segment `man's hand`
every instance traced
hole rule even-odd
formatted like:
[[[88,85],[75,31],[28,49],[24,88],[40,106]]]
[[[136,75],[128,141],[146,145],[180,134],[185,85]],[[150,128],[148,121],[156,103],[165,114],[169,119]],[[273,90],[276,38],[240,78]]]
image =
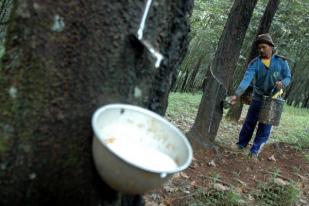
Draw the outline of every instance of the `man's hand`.
[[[281,89],[282,89],[284,85],[283,85],[282,81],[277,81],[275,84],[276,88],[280,90]]]
[[[229,97],[230,101],[230,102],[232,105],[236,104],[237,100],[237,96],[235,95]]]

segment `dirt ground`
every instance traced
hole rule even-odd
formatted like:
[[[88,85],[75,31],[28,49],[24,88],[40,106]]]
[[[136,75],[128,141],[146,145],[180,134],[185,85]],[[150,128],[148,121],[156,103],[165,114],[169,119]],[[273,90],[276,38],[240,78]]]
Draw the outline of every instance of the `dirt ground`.
[[[209,148],[203,148],[199,142],[190,140],[194,151],[194,156],[193,161],[189,168],[179,174],[176,175],[160,188],[145,195],[146,206],[190,205],[185,203],[193,199],[196,193],[201,190],[207,191],[210,188],[215,188],[222,191],[231,189],[246,197],[246,201],[245,205],[255,205],[254,199],[250,194],[257,189],[259,184],[272,181],[281,184],[288,184],[292,182],[297,185],[300,191],[300,197],[296,204],[298,206],[309,205],[309,164],[303,153],[295,148],[285,143],[277,143],[267,144],[264,148],[258,159],[253,159],[248,157],[249,149],[240,150],[233,148],[233,144],[222,144]],[[239,128],[241,123],[236,126]]]

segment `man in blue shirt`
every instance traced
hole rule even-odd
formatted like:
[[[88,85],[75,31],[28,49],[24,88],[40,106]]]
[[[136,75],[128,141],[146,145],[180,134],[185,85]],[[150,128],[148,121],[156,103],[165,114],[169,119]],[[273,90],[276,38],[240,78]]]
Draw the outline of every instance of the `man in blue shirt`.
[[[261,108],[263,95],[269,96],[274,88],[281,89],[287,87],[291,80],[291,72],[288,63],[285,58],[274,54],[274,49],[273,51],[274,44],[270,35],[268,34],[262,34],[257,37],[256,44],[259,52],[259,56],[253,59],[249,64],[242,81],[236,91],[234,96],[230,96],[231,103],[235,104],[236,102],[249,86],[253,79],[255,80],[253,86],[253,97],[245,121],[241,130],[237,144],[239,149],[246,147],[251,139],[258,120],[259,113]],[[257,157],[263,146],[269,138],[272,126],[273,125],[265,124],[259,122],[255,138],[252,146],[250,150],[250,155]]]

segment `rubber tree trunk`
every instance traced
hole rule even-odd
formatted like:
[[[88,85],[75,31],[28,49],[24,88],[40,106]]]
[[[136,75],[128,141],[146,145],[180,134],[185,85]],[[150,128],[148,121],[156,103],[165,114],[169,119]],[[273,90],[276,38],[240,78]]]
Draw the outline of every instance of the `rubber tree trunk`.
[[[232,7],[223,32],[220,38],[218,47],[210,68],[206,75],[206,81],[204,92],[199,107],[197,116],[189,134],[192,137],[197,137],[198,140],[205,142],[211,142],[215,139],[220,122],[222,118],[223,110],[222,100],[224,99],[227,89],[231,81],[231,76],[233,75],[240,52],[241,47],[255,6],[258,0],[249,1],[243,0],[236,0]]]
[[[256,35],[255,40],[259,34],[268,33],[273,19],[280,2],[280,0],[269,0],[263,15],[260,21],[260,22]],[[228,111],[227,118],[233,121],[238,121],[240,117],[242,112],[243,104],[239,103],[235,105]],[[246,71],[248,63],[254,58],[258,55],[258,51],[254,40],[252,43],[251,49],[246,66],[241,73],[242,74]]]
[[[192,1],[185,0],[157,1],[152,5],[146,25],[145,38],[161,51],[165,58],[160,68],[155,68],[153,58],[132,35],[136,34],[146,2],[141,0],[120,1],[88,0],[73,1],[51,0],[42,1],[32,0],[16,0],[14,4],[5,55],[2,62],[3,66],[0,71],[0,205],[136,205],[135,198],[125,197],[110,189],[98,176],[94,167],[91,154],[92,131],[90,122],[93,112],[100,106],[115,102],[128,103],[148,108],[163,115],[167,106],[167,99],[175,72],[185,53],[188,43],[187,35],[189,31],[188,17],[192,8]]]
[[[13,0],[2,0],[0,3],[0,26],[6,25],[8,24],[8,20],[12,6],[12,4]],[[0,31],[3,32],[1,29]]]

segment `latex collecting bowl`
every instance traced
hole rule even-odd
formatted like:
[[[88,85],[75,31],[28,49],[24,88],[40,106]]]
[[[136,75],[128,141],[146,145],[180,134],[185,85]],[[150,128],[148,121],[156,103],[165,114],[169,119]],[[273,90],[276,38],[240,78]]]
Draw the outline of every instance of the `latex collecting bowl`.
[[[99,174],[104,181],[114,189],[120,192],[130,194],[142,194],[159,186],[172,176],[172,175],[185,169],[189,166],[192,160],[192,149],[190,144],[182,132],[162,117],[155,113],[140,107],[123,104],[111,104],[98,109],[94,114],[92,118],[92,126],[94,131],[94,135],[92,147],[94,162]]]

